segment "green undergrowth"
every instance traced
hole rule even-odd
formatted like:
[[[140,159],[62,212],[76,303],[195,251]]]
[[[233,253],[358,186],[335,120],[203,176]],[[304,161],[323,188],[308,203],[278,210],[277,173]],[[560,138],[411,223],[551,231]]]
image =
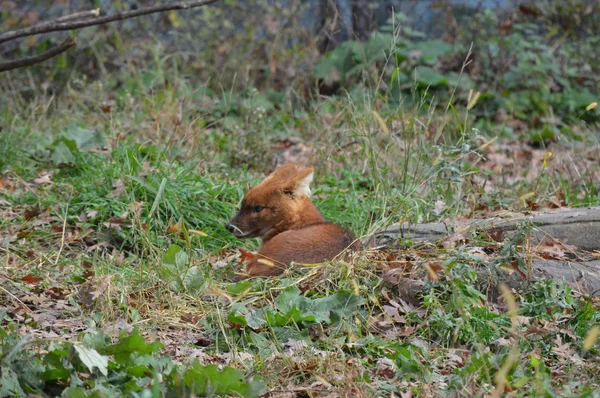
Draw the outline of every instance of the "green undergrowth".
[[[3,109],[2,162],[2,229],[7,243],[3,249],[3,274],[11,276],[3,292],[23,291],[56,297],[71,315],[60,315],[90,330],[83,334],[67,327],[56,329],[70,338],[45,336],[38,312],[52,311],[52,304],[27,303],[33,314],[16,315],[15,293],[2,294],[8,308],[2,312],[1,395],[144,396],[219,395],[259,396],[268,391],[303,386],[311,391],[333,389],[353,395],[400,394],[489,394],[495,391],[517,391],[524,395],[594,396],[598,383],[594,370],[597,347],[594,341],[599,314],[596,301],[573,295],[568,286],[555,282],[541,283],[514,294],[520,316],[511,316],[510,307],[489,300],[474,270],[499,265],[452,249],[441,253],[437,282],[427,277],[417,305],[405,302],[399,286],[385,284],[380,278],[391,265],[365,251],[348,260],[314,267],[294,267],[282,278],[228,282],[241,261],[237,248],[256,249],[258,241],[238,241],[224,229],[248,187],[259,182],[271,163],[272,145],[288,137],[299,137],[317,153],[313,200],[328,219],[352,230],[366,243],[372,233],[394,223],[434,221],[495,210],[528,208],[544,204],[560,191],[560,200],[569,205],[598,204],[596,183],[589,173],[568,180],[555,156],[538,160],[537,171],[523,167],[522,177],[535,172],[535,177],[507,184],[501,171],[485,165],[488,145],[494,145],[496,126],[485,132],[470,127],[469,109],[457,109],[455,114],[440,115],[431,107],[377,109],[367,94],[360,100],[336,97],[312,103],[302,111],[292,110],[286,100],[252,90],[221,98],[205,90],[187,91],[179,85],[156,83],[121,94],[91,84],[64,94],[60,103],[47,104],[42,97],[15,115]],[[173,356],[173,344],[185,353],[200,345],[203,355],[195,360]],[[128,332],[107,336],[102,330],[118,321],[132,325]],[[406,259],[409,265],[417,260],[410,253],[389,255]],[[436,141],[435,131],[448,131],[449,135]],[[166,337],[169,329],[177,330],[178,338]],[[119,101],[120,95],[131,96],[129,102]]]
[[[15,325],[10,321],[0,333],[1,394],[5,396],[23,396],[27,394],[61,394],[67,396],[107,396],[135,395],[150,396],[215,395],[262,396],[268,387],[300,385],[326,379],[329,387],[348,392],[358,389],[364,394],[407,393],[464,394],[465,390],[488,395],[499,388],[517,391],[522,395],[577,396],[596,396],[598,385],[594,370],[597,351],[585,342],[593,325],[598,325],[600,315],[589,299],[574,298],[567,285],[545,282],[533,285],[519,300],[521,304],[513,315],[485,305],[485,296],[473,287],[475,273],[458,255],[449,259],[442,278],[436,283],[426,284],[423,295],[424,311],[401,316],[381,306],[381,293],[395,294],[378,286],[375,278],[362,281],[358,292],[334,287],[338,279],[299,290],[297,279],[243,281],[225,286],[230,302],[219,299],[208,305],[211,309],[200,321],[204,336],[209,336],[212,343],[206,348],[204,361],[230,353],[230,367],[196,361],[181,363],[164,354],[161,342],[148,342],[136,330],[111,339],[87,320],[92,329],[68,341],[60,338],[38,338],[17,334]],[[344,277],[361,275],[359,270],[348,271]],[[383,312],[390,316],[386,324]]]
[[[364,43],[351,41],[313,60],[310,51],[273,47],[270,68],[254,60],[243,77],[226,73],[243,63],[245,51],[228,53],[217,80],[206,75],[205,62],[185,53],[168,53],[158,42],[144,48],[144,61],[126,58],[121,68],[108,63],[110,48],[97,47],[101,78],[75,70],[61,70],[51,91],[23,70],[1,76],[0,132],[0,396],[260,396],[267,394],[370,396],[474,396],[512,394],[518,396],[598,396],[598,331],[600,316],[597,299],[576,293],[563,281],[540,281],[530,284],[522,277],[535,253],[522,237],[532,226],[524,224],[516,235],[495,240],[482,234],[460,237],[452,244],[417,245],[401,236],[385,249],[371,247],[373,233],[398,223],[444,222],[555,207],[599,205],[598,113],[592,88],[597,81],[597,62],[586,76],[581,74],[598,38],[590,37],[554,48],[555,29],[543,34],[520,21],[508,34],[497,35],[498,17],[484,12],[467,25],[470,30],[481,28],[471,55],[477,56],[471,69],[467,68],[468,45],[424,39],[420,33],[390,23]],[[260,182],[281,160],[305,162],[316,168],[311,197],[326,218],[353,231],[364,243],[364,250],[326,264],[291,267],[282,277],[231,281],[247,253],[259,246],[258,240],[239,241],[224,229],[249,187]],[[281,65],[311,64],[307,71],[298,71],[287,89],[274,80]],[[506,272],[521,280],[521,289],[509,290],[496,284]],[[302,154],[296,159],[283,152],[289,145]],[[544,254],[562,259],[563,248]],[[119,58],[128,51],[118,47]]]
[[[530,208],[534,204],[542,206],[559,191],[565,205],[598,204],[595,179],[585,174],[569,180],[553,157],[539,158],[535,177],[511,183],[502,180],[502,172],[484,164],[495,129],[485,132],[470,128],[469,109],[457,109],[455,115],[439,115],[429,105],[414,109],[378,110],[366,95],[361,104],[350,98],[331,98],[316,102],[301,112],[258,91],[242,92],[235,99],[188,92],[170,84],[152,85],[131,95],[132,101],[111,103],[108,114],[99,108],[115,94],[90,85],[79,93],[80,101],[72,103],[76,90],[46,108],[43,98],[14,116],[4,109],[2,144],[2,228],[7,243],[3,248],[3,275],[10,277],[3,292],[1,351],[1,395],[144,396],[219,395],[256,396],[297,386],[313,391],[327,389],[368,396],[379,394],[490,394],[496,391],[517,391],[524,395],[595,396],[598,387],[595,339],[600,313],[594,300],[573,295],[568,286],[555,282],[541,283],[513,294],[519,316],[511,316],[510,306],[489,300],[474,270],[499,265],[452,249],[438,254],[436,279],[421,275],[425,282],[418,305],[407,303],[398,285],[387,286],[381,278],[391,263],[374,258],[370,252],[316,267],[295,267],[282,278],[228,282],[241,264],[237,248],[256,249],[258,241],[238,241],[224,229],[248,187],[259,182],[270,165],[273,144],[288,136],[299,137],[317,153],[313,200],[328,219],[352,230],[366,242],[372,233],[394,223],[446,220],[483,211]],[[52,310],[52,304],[32,303],[10,291],[55,296],[71,315],[62,315],[90,330],[83,334],[67,327],[56,329],[70,338],[46,336],[38,313]],[[119,321],[132,325],[128,332],[107,336],[101,330]],[[195,360],[173,356],[174,345],[183,352],[201,348],[202,356]],[[32,313],[17,315],[18,301],[25,300]],[[397,255],[408,263],[420,262],[409,253]],[[436,129],[447,129],[449,136],[436,141]],[[166,337],[169,329],[177,330],[178,338]],[[85,104],[95,97],[98,111]],[[209,98],[213,107],[197,107]],[[523,176],[535,172],[523,167]]]

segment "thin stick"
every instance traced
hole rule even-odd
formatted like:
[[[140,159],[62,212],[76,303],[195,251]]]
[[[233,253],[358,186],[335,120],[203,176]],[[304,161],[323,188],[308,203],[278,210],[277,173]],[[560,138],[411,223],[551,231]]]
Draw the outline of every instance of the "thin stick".
[[[91,18],[80,21],[63,22],[57,21],[46,22],[26,28],[6,32],[0,35],[0,43],[15,39],[21,37],[35,35],[48,32],[74,30],[86,27],[108,23],[118,20],[122,20],[153,13],[174,10],[180,10],[198,7],[213,3],[220,0],[197,0],[193,1],[169,4],[163,4],[145,8],[118,13],[102,17],[95,18]]]
[[[60,247],[57,256],[56,260],[54,265],[56,266],[58,263],[63,250],[65,245],[65,240],[67,221],[69,204],[67,202],[65,210],[63,223],[61,241]]]
[[[0,63],[0,72],[2,72],[19,68],[34,65],[43,62],[64,52],[69,48],[76,45],[76,38],[69,38],[61,43],[60,45],[53,47],[46,51],[36,56],[25,57],[17,60]]]

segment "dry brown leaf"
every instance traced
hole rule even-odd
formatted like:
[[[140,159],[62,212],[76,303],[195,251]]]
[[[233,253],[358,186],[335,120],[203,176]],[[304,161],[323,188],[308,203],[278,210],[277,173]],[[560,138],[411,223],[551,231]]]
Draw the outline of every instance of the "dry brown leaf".
[[[38,177],[33,180],[34,183],[38,185],[51,184],[52,182],[53,171],[43,171],[38,174]]]
[[[111,196],[114,198],[117,198],[121,196],[125,191],[125,185],[122,179],[118,179],[113,183],[113,188],[111,192]]]
[[[43,279],[38,277],[31,275],[33,274],[29,274],[21,278],[19,278],[19,280],[24,281],[28,283],[37,283],[41,281]]]

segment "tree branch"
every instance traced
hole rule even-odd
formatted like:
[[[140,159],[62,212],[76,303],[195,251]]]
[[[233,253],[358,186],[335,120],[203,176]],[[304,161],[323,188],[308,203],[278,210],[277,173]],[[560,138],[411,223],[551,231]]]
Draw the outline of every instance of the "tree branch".
[[[36,56],[25,57],[17,60],[0,63],[0,72],[16,69],[22,67],[29,66],[43,62],[62,53],[71,47],[76,45],[76,38],[69,38],[61,43],[60,45],[53,47],[46,51]]]
[[[163,4],[145,8],[118,13],[102,17],[90,18],[79,21],[74,21],[64,22],[57,20],[43,23],[26,28],[6,32],[0,35],[0,43],[16,39],[16,38],[57,31],[75,30],[80,28],[103,24],[119,20],[122,20],[153,13],[174,10],[180,10],[198,7],[213,3],[220,0],[198,0],[185,2],[168,4]]]

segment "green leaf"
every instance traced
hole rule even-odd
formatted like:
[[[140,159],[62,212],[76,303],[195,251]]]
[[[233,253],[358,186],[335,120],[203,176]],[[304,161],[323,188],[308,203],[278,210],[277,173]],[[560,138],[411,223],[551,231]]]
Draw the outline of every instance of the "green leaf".
[[[43,381],[54,381],[58,380],[67,381],[71,374],[72,365],[69,363],[68,359],[72,354],[71,350],[67,345],[62,345],[57,348],[49,351],[47,355],[43,359],[44,370],[40,376]]]
[[[94,367],[98,369],[104,376],[108,376],[108,357],[104,356],[100,354],[95,350],[91,348],[86,347],[80,344],[75,344],[74,347],[79,356],[80,360],[85,364],[88,369],[92,372]]]
[[[163,256],[162,263],[165,268],[173,275],[176,275],[178,270],[180,270],[182,265],[187,265],[188,256],[182,248],[176,244],[172,244]]]
[[[275,308],[284,313],[286,313],[299,304],[302,297],[300,295],[300,290],[294,285],[286,288],[281,292],[275,301]]]
[[[435,39],[422,42],[414,42],[412,46],[412,50],[416,50],[421,52],[421,58],[422,62],[428,65],[435,65],[440,57],[452,51],[453,47],[452,45],[440,39]]]
[[[19,383],[19,376],[9,367],[5,367],[3,365],[0,369],[0,397],[24,397],[28,396],[21,387]]]
[[[249,313],[249,311],[243,304],[239,303],[233,303],[231,309],[228,314],[228,321],[234,324],[243,326],[247,326],[248,324],[246,317]]]
[[[416,80],[419,85],[425,87],[433,87],[446,86],[448,85],[448,81],[446,76],[437,72],[432,69],[428,67],[419,67],[416,71]]]
[[[364,43],[364,59],[369,63],[373,63],[385,60],[386,52],[389,52],[393,46],[394,39],[393,35],[379,32],[373,32],[367,42]]]
[[[266,393],[266,386],[261,376],[255,376],[250,383],[246,382],[244,375],[242,372],[234,368],[227,366],[221,370],[215,365],[202,365],[196,362],[185,374],[183,379],[186,386],[191,389],[192,394],[205,395],[223,395],[221,394],[233,395],[233,394],[249,398],[258,397]]]
[[[324,311],[329,311],[332,316],[332,321],[336,322],[341,319],[347,318],[354,314],[366,301],[362,298],[357,296],[347,291],[342,291],[330,296],[315,300],[315,312]]]
[[[252,286],[252,282],[248,280],[244,280],[233,284],[230,284],[227,288],[227,292],[230,294],[241,294],[250,290]]]
[[[268,312],[265,314],[267,323],[272,326],[285,326],[291,323],[298,323],[300,320],[303,313],[301,310],[294,306],[293,306],[284,314],[276,312]],[[310,319],[314,321],[314,316]]]
[[[69,125],[65,130],[61,132],[60,136],[68,140],[71,140],[75,142],[77,149],[82,150],[88,150],[93,148],[100,147],[106,145],[106,142],[104,138],[103,134],[97,131],[83,128],[76,125]]]
[[[167,179],[163,178],[160,185],[152,206],[147,218],[151,218],[154,212],[155,212],[159,205],[162,198],[167,181]]]
[[[399,72],[399,68],[397,67],[396,67],[393,72],[391,76],[390,82],[390,86],[392,86]]]
[[[205,284],[206,280],[204,272],[197,266],[193,266],[188,269],[184,274],[183,279],[182,277],[184,287],[186,292],[191,293],[197,293],[202,290]],[[180,253],[186,254],[186,265],[187,263],[187,255],[184,251]],[[177,259],[183,257],[178,254]]]
[[[161,342],[146,343],[145,339],[142,337],[137,329],[129,336],[122,335],[117,343],[106,347],[104,353],[108,355],[114,355],[115,361],[122,364],[129,360],[129,359],[133,353],[142,355],[154,353],[161,349],[163,346]]]
[[[76,146],[75,141],[72,141],[64,139],[56,140],[53,148],[51,157],[54,164],[56,166],[63,164],[76,164],[76,155],[80,154]]]

